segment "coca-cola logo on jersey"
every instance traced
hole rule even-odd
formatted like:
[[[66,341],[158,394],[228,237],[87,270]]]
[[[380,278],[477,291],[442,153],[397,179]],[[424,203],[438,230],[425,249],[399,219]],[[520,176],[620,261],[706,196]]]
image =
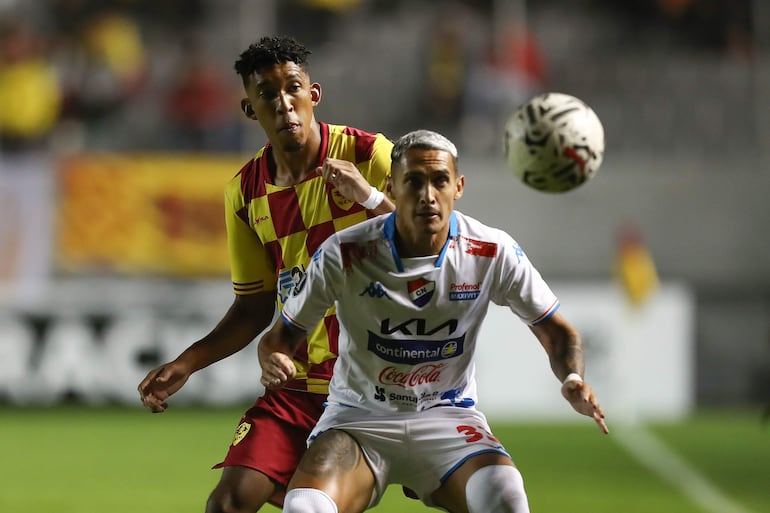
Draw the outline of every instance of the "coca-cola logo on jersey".
[[[442,370],[447,364],[441,363],[437,364],[428,364],[415,368],[408,372],[401,371],[395,367],[391,366],[383,368],[379,375],[379,382],[386,385],[394,385],[406,388],[431,383],[439,383]]]

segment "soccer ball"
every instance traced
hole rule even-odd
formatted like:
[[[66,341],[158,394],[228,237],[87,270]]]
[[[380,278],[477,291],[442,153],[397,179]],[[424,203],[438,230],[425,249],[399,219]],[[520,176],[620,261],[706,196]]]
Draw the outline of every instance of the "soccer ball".
[[[536,96],[517,109],[508,120],[505,127],[504,153],[508,166],[515,176],[532,188],[546,192],[565,192],[580,186],[595,175],[602,163],[605,149],[604,129],[599,118],[589,106],[578,98],[566,94],[550,92]]]

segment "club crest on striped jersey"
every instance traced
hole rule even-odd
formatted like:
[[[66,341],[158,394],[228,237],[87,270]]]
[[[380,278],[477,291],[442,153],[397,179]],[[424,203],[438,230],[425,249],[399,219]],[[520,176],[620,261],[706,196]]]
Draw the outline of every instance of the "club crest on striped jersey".
[[[347,211],[350,210],[354,203],[353,201],[343,196],[336,188],[332,188],[330,192],[331,197],[336,206],[343,210]]]
[[[418,307],[422,307],[428,303],[434,294],[435,288],[435,282],[427,280],[423,278],[409,281],[407,284],[409,296],[412,302]]]

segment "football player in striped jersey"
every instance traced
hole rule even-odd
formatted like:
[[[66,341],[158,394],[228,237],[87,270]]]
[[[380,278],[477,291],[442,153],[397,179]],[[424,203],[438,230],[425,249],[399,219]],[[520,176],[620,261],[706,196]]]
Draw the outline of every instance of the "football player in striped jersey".
[[[312,255],[323,241],[337,231],[395,208],[382,192],[390,169],[391,142],[382,134],[317,121],[313,112],[323,96],[320,84],[311,80],[307,62],[310,51],[291,37],[264,37],[243,51],[234,65],[246,93],[240,104],[245,117],[258,122],[269,140],[225,187],[225,213],[234,302],[216,327],[173,360],[150,371],[138,387],[143,404],[153,412],[165,411],[168,399],[197,371],[242,350],[271,323],[275,313],[301,281]],[[332,307],[309,333],[294,357],[295,379],[280,390],[267,390],[241,418],[225,459],[214,467],[224,470],[207,503],[206,512],[256,512],[266,501],[281,507],[286,486],[305,448],[305,442],[322,411],[336,355],[339,327]]]

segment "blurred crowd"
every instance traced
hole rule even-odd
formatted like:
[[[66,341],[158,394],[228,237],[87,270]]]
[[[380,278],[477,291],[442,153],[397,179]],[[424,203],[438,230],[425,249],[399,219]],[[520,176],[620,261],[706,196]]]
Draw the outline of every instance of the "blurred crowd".
[[[104,150],[163,149],[228,151],[235,147],[224,138],[236,114],[230,108],[235,84],[213,68],[198,38],[200,23],[205,15],[205,3],[200,0],[166,0],[159,2],[132,0],[103,2],[98,0],[49,0],[39,2],[36,10],[17,1],[14,8],[0,10],[0,151],[9,154],[51,149],[61,152],[75,152],[85,149]],[[143,123],[132,122],[141,112],[158,122],[157,132],[143,135]],[[164,40],[175,42],[173,47],[156,48],[147,32],[174,34]],[[160,73],[153,59],[162,58],[168,72]]]
[[[34,2],[3,0],[0,4],[0,152],[7,154],[45,148],[61,151],[134,149],[226,152],[239,149],[243,124],[235,107],[240,94],[237,81],[223,72],[223,63],[214,61],[201,35],[213,28],[205,24],[214,0],[42,0]],[[499,117],[532,95],[548,88],[548,61],[538,36],[525,22],[529,10],[549,8],[556,0],[522,1],[469,0],[433,0],[427,14],[419,64],[424,71],[419,112],[404,112],[404,117],[414,116],[451,136],[475,134],[470,140],[483,140],[478,131],[490,126],[489,119]],[[750,58],[752,51],[750,0],[632,0],[624,2],[572,1],[572,8],[591,9],[624,24],[623,35],[628,38],[665,37],[679,45]],[[355,10],[362,19],[416,8],[425,2],[369,0],[285,0],[272,3],[276,29],[299,34],[313,49],[345,34],[343,19]],[[254,3],[255,14],[270,2]]]

